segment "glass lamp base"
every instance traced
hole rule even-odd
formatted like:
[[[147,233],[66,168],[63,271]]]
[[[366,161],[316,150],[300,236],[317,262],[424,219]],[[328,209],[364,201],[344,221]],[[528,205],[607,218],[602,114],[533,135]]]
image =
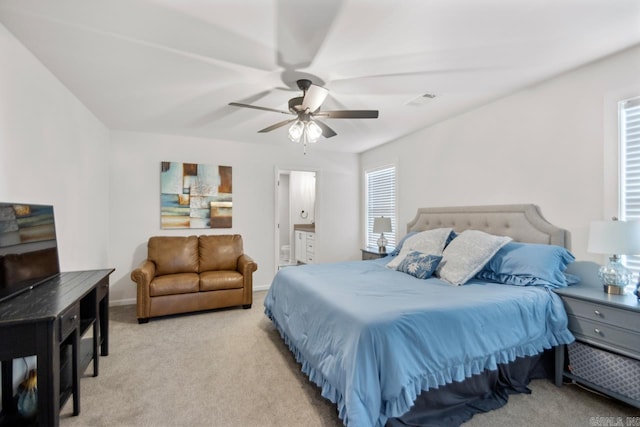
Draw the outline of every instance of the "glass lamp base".
[[[631,281],[632,277],[632,273],[621,264],[617,256],[612,256],[608,265],[600,267],[599,272],[599,277],[603,284],[603,289],[605,293],[614,294],[624,294],[624,289]]]
[[[603,285],[603,289],[605,293],[610,294],[618,295],[622,295],[626,292],[624,292],[625,288],[623,287],[618,286],[614,285]]]
[[[385,238],[383,233],[381,233],[380,237],[377,241],[377,242],[379,253],[386,253],[386,249],[387,239]]]

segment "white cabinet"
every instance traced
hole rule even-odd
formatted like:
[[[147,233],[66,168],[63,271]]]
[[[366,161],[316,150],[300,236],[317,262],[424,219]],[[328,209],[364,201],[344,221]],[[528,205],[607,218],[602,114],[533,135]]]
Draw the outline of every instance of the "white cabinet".
[[[314,263],[315,257],[315,233],[311,232],[305,232],[306,234],[306,264],[310,264]]]
[[[296,229],[295,234],[295,260],[298,262],[304,262],[306,258],[306,232],[302,231],[297,231]]]
[[[313,232],[295,230],[295,255],[296,261],[301,262],[307,264],[311,264],[315,262],[315,233]]]

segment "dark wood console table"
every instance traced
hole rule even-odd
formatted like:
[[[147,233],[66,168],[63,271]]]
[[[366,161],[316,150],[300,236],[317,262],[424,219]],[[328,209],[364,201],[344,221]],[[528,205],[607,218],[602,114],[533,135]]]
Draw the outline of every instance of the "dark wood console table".
[[[32,289],[0,303],[0,359],[2,363],[2,406],[7,422],[11,422],[13,407],[13,359],[33,355],[37,356],[38,424],[42,426],[59,426],[59,410],[69,397],[73,395],[74,415],[80,412],[79,388],[78,383],[80,375],[93,359],[93,375],[98,376],[98,348],[102,356],[108,355],[108,323],[109,275],[115,270],[105,269],[61,273]],[[61,355],[61,348],[70,348],[72,362],[71,375],[61,375],[62,366],[70,363],[67,350]],[[92,338],[82,340],[82,336],[92,327]]]

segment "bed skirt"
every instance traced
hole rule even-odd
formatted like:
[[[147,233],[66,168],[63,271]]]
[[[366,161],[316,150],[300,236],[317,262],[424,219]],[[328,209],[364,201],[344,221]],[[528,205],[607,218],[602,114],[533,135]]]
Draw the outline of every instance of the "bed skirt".
[[[508,364],[498,364],[498,370],[485,372],[471,377],[461,382],[456,382],[423,392],[419,395],[410,411],[400,417],[388,419],[385,427],[456,427],[472,418],[476,414],[497,409],[507,404],[509,394],[526,393],[531,393],[527,386],[532,379],[543,378],[551,378],[553,371],[553,348],[535,356],[519,358]]]

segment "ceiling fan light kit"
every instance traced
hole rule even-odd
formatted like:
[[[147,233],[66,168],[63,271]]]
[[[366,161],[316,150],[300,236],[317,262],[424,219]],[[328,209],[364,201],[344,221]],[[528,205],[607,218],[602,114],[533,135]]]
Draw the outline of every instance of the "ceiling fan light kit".
[[[304,147],[304,154],[306,154],[306,147],[307,143],[316,143],[322,134],[322,129],[313,121],[307,121],[305,122],[298,120],[289,128],[288,136],[291,141],[298,143],[302,142]]]
[[[320,111],[320,107],[330,92],[325,88],[315,85],[309,79],[301,79],[296,82],[299,88],[303,93],[303,97],[294,97],[288,101],[289,112],[271,108],[233,102],[228,104],[232,106],[296,115],[298,119],[285,120],[258,131],[260,133],[266,133],[284,126],[293,122],[288,131],[288,136],[291,141],[304,143],[304,154],[306,154],[306,143],[316,143],[321,136],[328,138],[338,135],[335,131],[315,117],[336,118],[378,118],[378,110],[352,110],[330,111]]]
[[[322,134],[322,129],[313,121],[309,121],[305,122],[298,120],[290,128],[288,134],[290,140],[297,143],[301,142],[308,143],[316,143]]]

